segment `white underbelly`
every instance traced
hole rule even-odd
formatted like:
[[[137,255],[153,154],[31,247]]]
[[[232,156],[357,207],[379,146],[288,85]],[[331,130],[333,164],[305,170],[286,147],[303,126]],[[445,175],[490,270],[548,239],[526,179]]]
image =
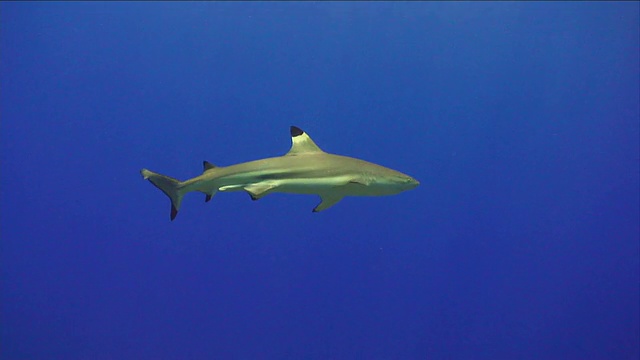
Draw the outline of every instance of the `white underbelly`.
[[[261,186],[270,188],[269,193],[311,194],[321,194],[330,192],[346,190],[351,187],[349,183],[349,177],[327,177],[325,178],[313,178],[309,179],[303,178],[288,179],[268,180],[257,182],[243,182],[220,186],[219,191],[241,191],[248,187],[252,187]]]

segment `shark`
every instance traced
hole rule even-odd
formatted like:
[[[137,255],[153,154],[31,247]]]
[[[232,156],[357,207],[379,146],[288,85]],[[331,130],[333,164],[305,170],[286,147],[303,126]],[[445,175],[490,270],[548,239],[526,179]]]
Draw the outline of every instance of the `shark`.
[[[290,126],[290,132],[292,143],[290,150],[283,156],[267,158],[226,166],[217,166],[207,161],[203,161],[204,170],[202,174],[193,178],[183,181],[145,169],[140,170],[141,175],[168,196],[171,201],[170,217],[172,221],[176,218],[184,195],[191,192],[199,192],[205,194],[205,202],[209,202],[217,192],[245,191],[254,200],[258,200],[271,193],[306,194],[319,195],[321,202],[311,211],[318,212],[331,208],[346,196],[380,196],[397,194],[417,187],[420,183],[411,176],[389,168],[359,159],[325,152],[314,142],[308,134],[298,127]]]

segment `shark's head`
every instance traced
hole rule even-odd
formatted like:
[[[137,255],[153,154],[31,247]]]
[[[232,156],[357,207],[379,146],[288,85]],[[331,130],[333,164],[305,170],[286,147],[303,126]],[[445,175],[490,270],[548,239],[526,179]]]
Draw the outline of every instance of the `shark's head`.
[[[410,176],[394,170],[386,169],[384,176],[377,176],[372,179],[371,187],[376,189],[379,195],[391,195],[413,189],[419,185],[419,181]]]
[[[413,189],[419,185],[419,181],[418,181],[412,177],[402,173],[398,173],[397,175],[393,176],[388,180],[391,184],[390,185],[395,188],[400,192],[409,190]]]

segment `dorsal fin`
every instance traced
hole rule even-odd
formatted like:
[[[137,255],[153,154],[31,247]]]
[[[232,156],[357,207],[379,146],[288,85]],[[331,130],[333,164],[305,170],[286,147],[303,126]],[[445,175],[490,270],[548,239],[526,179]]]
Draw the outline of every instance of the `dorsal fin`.
[[[305,132],[299,128],[295,126],[291,126],[290,130],[292,141],[292,146],[290,150],[286,155],[296,155],[306,153],[323,152]]]
[[[208,170],[214,169],[216,166],[213,164],[207,161],[203,161],[203,166],[204,170],[202,171],[206,172]]]

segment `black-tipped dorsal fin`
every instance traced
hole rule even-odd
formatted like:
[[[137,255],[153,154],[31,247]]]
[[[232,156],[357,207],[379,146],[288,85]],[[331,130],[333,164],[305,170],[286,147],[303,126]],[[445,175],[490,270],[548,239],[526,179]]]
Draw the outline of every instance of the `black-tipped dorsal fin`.
[[[291,126],[290,130],[292,141],[292,146],[290,150],[286,155],[296,155],[306,153],[312,153],[323,152],[305,132],[301,129],[295,126]]]
[[[213,164],[207,161],[203,161],[203,166],[205,173],[208,170],[214,169],[216,166]]]

